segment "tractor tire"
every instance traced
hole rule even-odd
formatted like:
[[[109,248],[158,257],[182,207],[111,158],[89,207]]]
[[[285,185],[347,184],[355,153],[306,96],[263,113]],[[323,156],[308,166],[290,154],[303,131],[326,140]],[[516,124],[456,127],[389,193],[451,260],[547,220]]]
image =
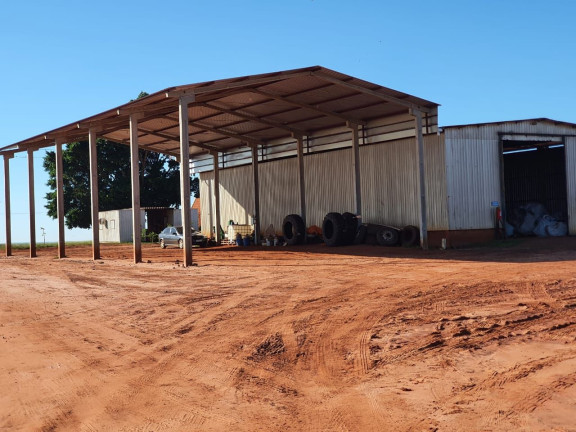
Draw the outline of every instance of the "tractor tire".
[[[342,215],[335,212],[331,212],[326,215],[323,221],[322,228],[323,239],[327,246],[333,247],[334,246],[340,246],[343,242],[343,236],[345,223]]]
[[[409,225],[402,228],[400,236],[401,240],[401,245],[404,247],[410,247],[418,245],[420,234],[419,230],[416,226]]]
[[[343,244],[346,245],[350,245],[354,243],[355,238],[358,227],[358,220],[355,214],[347,212],[342,214],[344,221]]]
[[[357,230],[354,240],[354,244],[363,244],[365,241],[367,233],[367,226],[365,225],[360,225]]]
[[[287,245],[297,245],[303,243],[305,238],[306,233],[305,228],[305,224],[303,220],[299,215],[295,214],[291,214],[284,218],[282,226],[282,230],[283,236]]]

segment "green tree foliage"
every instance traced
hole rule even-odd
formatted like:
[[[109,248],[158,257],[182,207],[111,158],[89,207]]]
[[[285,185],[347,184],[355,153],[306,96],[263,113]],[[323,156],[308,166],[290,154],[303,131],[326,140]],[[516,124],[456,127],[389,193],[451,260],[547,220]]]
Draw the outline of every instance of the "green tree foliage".
[[[91,210],[89,164],[89,150],[87,141],[69,143],[63,153],[63,171],[65,223],[68,228],[89,228],[91,224]],[[131,190],[130,151],[128,146],[100,139],[97,147],[99,195],[99,210],[104,211],[131,207]],[[177,206],[180,202],[179,164],[167,156],[144,150],[139,150],[140,195],[141,207],[159,206],[164,207]],[[42,164],[49,175],[47,184],[51,190],[46,195],[48,215],[57,219],[55,151],[48,151]],[[194,177],[191,181],[191,192],[195,197],[199,197],[199,181]]]

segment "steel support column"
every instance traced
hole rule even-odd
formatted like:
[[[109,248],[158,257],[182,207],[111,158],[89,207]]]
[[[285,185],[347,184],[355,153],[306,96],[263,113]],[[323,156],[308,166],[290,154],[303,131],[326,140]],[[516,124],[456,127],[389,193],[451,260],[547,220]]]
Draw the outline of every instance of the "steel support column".
[[[361,184],[360,167],[359,141],[358,124],[348,124],[352,131],[352,154],[354,175],[355,195],[355,214],[361,219],[362,207]]]
[[[194,101],[193,97],[184,97],[179,98],[179,120],[180,142],[180,179],[182,223],[183,229],[183,238],[184,242],[183,249],[183,265],[187,267],[192,265],[191,219],[190,214],[190,164],[189,141],[189,124],[188,105]]]
[[[254,223],[255,241],[255,245],[260,245],[260,208],[259,185],[258,158],[258,146],[252,146],[252,162],[254,189]]]
[[[141,238],[140,200],[139,164],[138,133],[138,114],[132,114],[130,117],[130,146],[132,199],[132,212],[133,234],[133,241],[134,263],[139,263],[142,261]]]
[[[418,176],[418,189],[420,213],[420,242],[422,249],[428,249],[428,244],[426,196],[425,168],[424,163],[424,150],[422,126],[422,113],[418,110],[411,110],[411,114],[415,117],[416,129],[416,140],[418,160],[418,168],[417,172]]]
[[[298,173],[299,196],[300,206],[300,215],[304,221],[304,225],[306,228],[306,205],[305,182],[304,165],[303,148],[304,144],[302,135],[297,137],[297,151]],[[308,236],[304,236],[305,241]]]
[[[61,139],[56,139],[55,144],[56,179],[57,212],[58,234],[58,258],[63,258],[66,256],[65,249],[65,245],[64,204],[63,181],[63,173],[62,150],[63,143]]]
[[[95,129],[89,129],[89,152],[90,174],[91,207],[92,242],[92,254],[93,260],[97,260],[101,258],[100,251],[99,228],[99,193],[98,182],[97,159],[97,138]]]
[[[214,189],[215,211],[215,220],[216,240],[217,244],[221,244],[222,239],[221,230],[220,226],[221,226],[220,200],[220,191],[219,168],[219,153],[213,153],[214,175]]]
[[[34,151],[30,149],[27,151],[28,161],[28,171],[29,193],[29,209],[30,213],[29,218],[30,242],[30,246],[29,255],[31,259],[37,256],[36,245],[35,213],[34,181],[34,166],[33,155]]]
[[[10,184],[9,161],[13,156],[5,154],[3,160],[4,158],[4,182],[5,204],[5,229],[6,233],[5,254],[7,256],[12,256],[11,227],[11,211]]]

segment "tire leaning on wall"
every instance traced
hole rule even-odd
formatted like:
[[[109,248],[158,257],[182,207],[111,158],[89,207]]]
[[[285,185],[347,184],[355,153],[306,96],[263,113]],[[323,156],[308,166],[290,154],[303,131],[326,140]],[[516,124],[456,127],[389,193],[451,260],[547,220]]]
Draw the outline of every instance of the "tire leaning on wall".
[[[343,238],[345,223],[343,216],[339,213],[335,212],[332,212],[327,214],[324,218],[322,226],[322,233],[324,242],[328,246],[337,246],[343,244]]]
[[[419,229],[416,226],[409,225],[402,228],[400,236],[401,242],[402,247],[410,247],[415,246],[419,243],[420,235]]]
[[[358,220],[356,215],[352,213],[346,212],[342,214],[344,221],[343,243],[342,244],[346,245],[350,245],[354,243],[355,238],[358,227]]]
[[[297,245],[303,243],[306,233],[305,224],[301,216],[296,214],[290,214],[285,217],[283,221],[282,227],[282,231],[285,242],[289,245]]]
[[[363,224],[358,227],[354,240],[354,244],[358,245],[359,244],[363,244],[365,241],[367,234],[367,230],[368,230],[367,226]]]

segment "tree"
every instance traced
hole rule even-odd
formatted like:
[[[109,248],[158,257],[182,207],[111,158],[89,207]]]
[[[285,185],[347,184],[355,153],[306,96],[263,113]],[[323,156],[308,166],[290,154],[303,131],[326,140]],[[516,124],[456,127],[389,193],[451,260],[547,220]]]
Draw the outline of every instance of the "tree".
[[[90,175],[89,168],[89,150],[87,140],[68,144],[63,153],[63,170],[65,223],[68,228],[89,228],[91,223]],[[97,147],[98,167],[99,210],[104,211],[131,207],[131,186],[130,147],[99,138]],[[180,180],[179,164],[169,157],[158,153],[143,150],[139,150],[140,198],[142,207],[164,207],[177,206],[180,202]],[[55,151],[47,151],[43,165],[49,176],[47,184],[51,190],[46,195],[48,215],[53,218],[57,218],[56,182]],[[199,181],[194,177],[191,181],[191,192],[195,197],[199,197]]]

